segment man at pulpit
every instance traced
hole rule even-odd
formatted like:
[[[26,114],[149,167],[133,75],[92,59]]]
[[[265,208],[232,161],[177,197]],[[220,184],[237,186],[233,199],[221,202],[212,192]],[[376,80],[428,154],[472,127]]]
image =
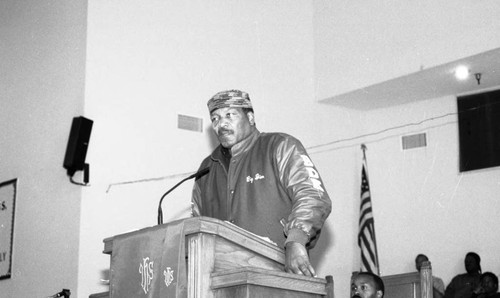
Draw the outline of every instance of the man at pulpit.
[[[220,144],[200,165],[200,169],[208,168],[209,172],[195,181],[192,199],[192,216],[207,216],[228,221],[253,233],[269,239],[277,245],[285,249],[285,268],[287,272],[312,276],[317,275],[309,260],[308,250],[314,247],[324,223],[331,211],[331,201],[317,170],[300,141],[290,135],[282,133],[261,133],[256,127],[256,118],[248,93],[238,90],[227,90],[216,94],[207,102],[213,129]],[[277,117],[282,115],[276,110]]]

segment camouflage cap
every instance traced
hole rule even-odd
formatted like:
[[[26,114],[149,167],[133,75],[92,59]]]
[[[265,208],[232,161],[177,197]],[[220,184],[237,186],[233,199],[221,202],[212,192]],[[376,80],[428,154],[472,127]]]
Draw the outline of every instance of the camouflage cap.
[[[210,113],[217,109],[222,108],[230,107],[247,108],[253,108],[248,93],[238,90],[228,90],[219,92],[212,97],[207,103],[208,108]]]

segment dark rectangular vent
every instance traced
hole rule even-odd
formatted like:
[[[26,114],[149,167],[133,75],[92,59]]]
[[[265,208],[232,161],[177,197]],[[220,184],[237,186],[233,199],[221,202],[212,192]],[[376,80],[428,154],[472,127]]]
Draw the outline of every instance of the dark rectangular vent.
[[[178,114],[178,128],[193,131],[202,132],[203,130],[203,119],[195,117]]]
[[[422,134],[417,134],[413,135],[405,136],[402,137],[402,146],[403,150],[413,149],[414,148],[424,147],[427,145],[426,138],[426,134],[424,133],[420,133]]]

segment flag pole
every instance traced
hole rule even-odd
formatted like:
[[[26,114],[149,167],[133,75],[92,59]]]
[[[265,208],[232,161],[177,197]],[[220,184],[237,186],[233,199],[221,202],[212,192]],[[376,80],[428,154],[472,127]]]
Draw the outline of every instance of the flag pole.
[[[366,164],[366,156],[365,152],[367,149],[366,145],[365,144],[361,144],[361,149],[363,153],[363,160]]]
[[[363,159],[362,161],[365,167],[365,174],[368,180],[369,180],[368,177],[368,167],[367,163],[366,154],[367,146],[363,143],[362,145],[361,143],[361,148],[363,155]],[[378,263],[378,260],[377,261]]]

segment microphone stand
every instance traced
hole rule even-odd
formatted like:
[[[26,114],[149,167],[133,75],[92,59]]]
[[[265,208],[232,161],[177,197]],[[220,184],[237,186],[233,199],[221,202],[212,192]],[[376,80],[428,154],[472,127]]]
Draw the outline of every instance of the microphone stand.
[[[209,168],[207,167],[185,178],[179,182],[170,189],[165,193],[162,196],[159,202],[158,209],[158,215],[157,219],[158,225],[164,224],[163,223],[163,214],[161,205],[164,198],[171,192],[181,184],[186,181],[193,178],[199,178],[209,172]]]

